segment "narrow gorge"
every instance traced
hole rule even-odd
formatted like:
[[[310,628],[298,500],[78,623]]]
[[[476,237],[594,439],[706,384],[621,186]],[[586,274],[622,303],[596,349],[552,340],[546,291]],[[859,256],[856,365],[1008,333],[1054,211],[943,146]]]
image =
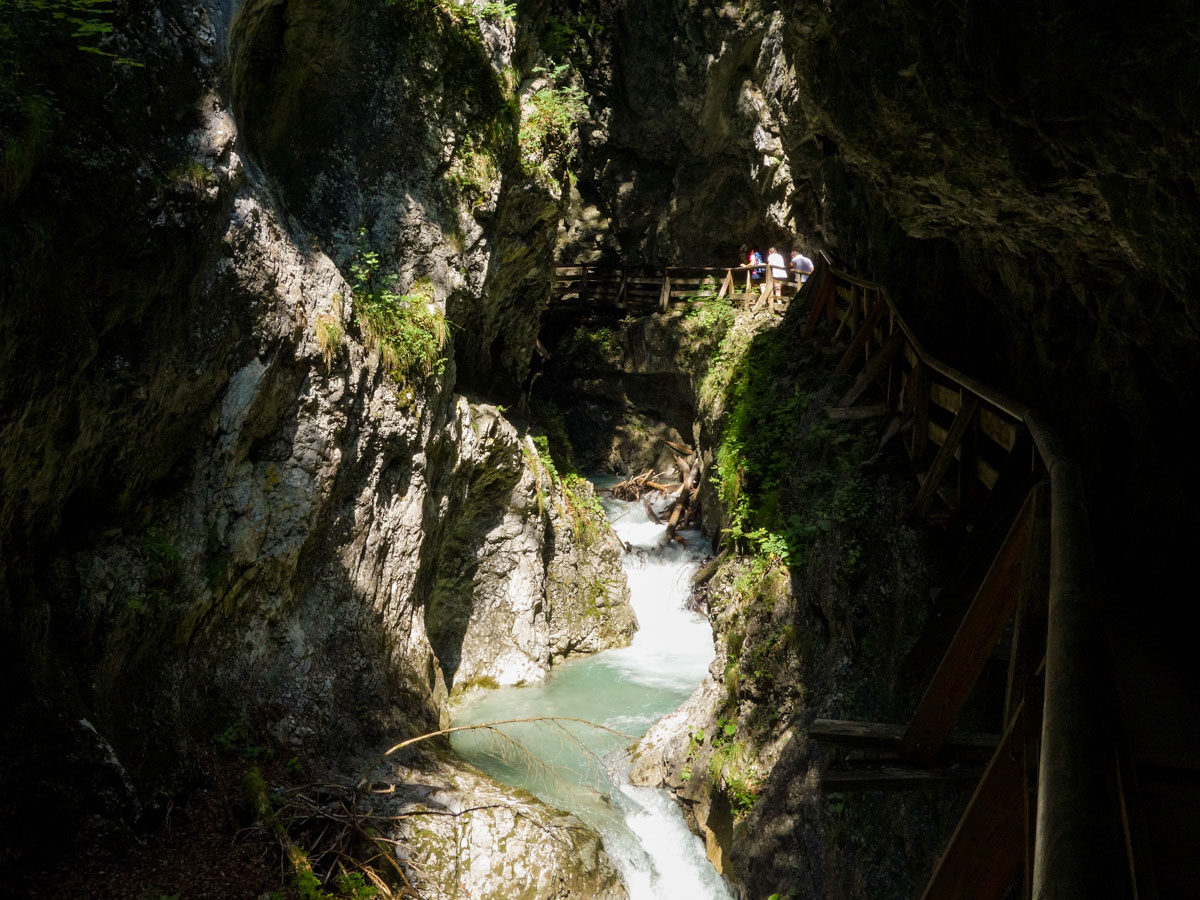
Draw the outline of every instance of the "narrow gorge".
[[[988,536],[966,512],[970,464],[998,499],[1010,476],[985,458],[996,415],[964,444],[949,413],[931,427],[910,401],[926,351],[966,386],[945,403],[973,414],[970,384],[1030,404],[1079,467],[1096,577],[1093,604],[1122,798],[1113,832],[1122,896],[1183,897],[1198,877],[1200,714],[1185,627],[1198,496],[1184,424],[1198,392],[1200,173],[1200,14],[1179,0],[1136,11],[1067,2],[948,2],[483,0],[0,0],[0,662],[9,713],[0,720],[0,885],[5,896],[149,898],[917,898],[932,882],[990,756],[922,760],[917,788],[837,788],[850,753],[818,736],[827,723],[907,723],[937,671],[962,555]],[[952,724],[987,751],[1009,738],[1023,628],[999,622]],[[818,273],[778,304],[740,288],[750,247],[811,255]],[[949,888],[937,896],[1034,896],[1018,860],[987,894]],[[848,360],[861,350],[883,393],[846,411],[857,384]],[[613,484],[646,473],[669,489],[616,501]],[[1011,435],[1004,452],[1032,464],[1048,491],[1033,445]],[[1027,706],[1055,689],[1033,660]],[[964,503],[930,499],[948,470]],[[922,346],[901,351],[897,309]],[[505,717],[542,720],[498,732],[486,723]],[[1008,581],[1048,579],[1019,560]],[[880,365],[912,365],[903,389]],[[864,300],[881,282],[893,307]]]

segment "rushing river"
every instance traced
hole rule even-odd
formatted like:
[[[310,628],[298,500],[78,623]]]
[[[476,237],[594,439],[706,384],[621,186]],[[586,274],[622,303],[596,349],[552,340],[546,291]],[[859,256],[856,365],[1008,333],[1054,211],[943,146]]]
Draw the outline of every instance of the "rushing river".
[[[699,533],[686,534],[688,546],[666,541],[665,528],[650,521],[639,504],[605,499],[605,507],[618,535],[633,547],[624,562],[639,627],[631,646],[565,662],[542,684],[480,692],[455,711],[455,725],[537,716],[569,716],[599,723],[630,736],[641,737],[657,719],[677,708],[702,681],[714,653],[708,620],[684,608],[697,562],[705,550]],[[703,842],[689,831],[678,808],[665,791],[628,784],[628,739],[583,726],[567,725],[569,732],[544,724],[504,725],[504,731],[529,752],[519,753],[485,732],[462,732],[454,737],[454,746],[468,760],[505,783],[529,790],[553,806],[572,811],[601,834],[607,851],[618,868],[631,900],[658,898],[730,898],[730,894],[705,857]]]

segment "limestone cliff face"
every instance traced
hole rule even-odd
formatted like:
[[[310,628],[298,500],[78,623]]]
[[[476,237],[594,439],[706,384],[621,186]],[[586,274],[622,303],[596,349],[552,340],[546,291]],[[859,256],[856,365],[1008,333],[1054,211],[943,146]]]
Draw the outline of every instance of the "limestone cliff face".
[[[220,2],[181,9],[122,8],[105,47],[144,66],[98,63],[52,30],[19,47],[32,89],[56,80],[48,135],[29,145],[29,170],[5,170],[0,358],[2,365],[0,636],[12,708],[0,738],[7,769],[0,802],[4,831],[29,837],[4,851],[20,862],[51,834],[92,818],[149,822],[182,786],[196,747],[237,726],[329,765],[382,739],[436,729],[459,673],[500,682],[541,677],[555,658],[627,641],[634,624],[616,554],[578,547],[560,487],[549,482],[499,408],[455,390],[485,383],[503,400],[530,358],[540,299],[529,289],[552,242],[556,197],[546,176],[525,176],[515,154],[516,30],[513,21],[463,23],[435,6]],[[362,340],[362,296],[345,280],[356,255],[370,250],[402,293],[426,278],[431,303],[452,321],[448,359],[434,372],[392,375]],[[554,894],[550,871],[573,867],[569,840],[531,861],[530,883]],[[557,582],[578,577],[607,585],[601,602],[571,604]],[[614,880],[605,860],[579,874],[599,894]],[[536,800],[508,798],[539,816]],[[476,168],[459,171],[472,146]],[[527,45],[518,66],[538,59]]]

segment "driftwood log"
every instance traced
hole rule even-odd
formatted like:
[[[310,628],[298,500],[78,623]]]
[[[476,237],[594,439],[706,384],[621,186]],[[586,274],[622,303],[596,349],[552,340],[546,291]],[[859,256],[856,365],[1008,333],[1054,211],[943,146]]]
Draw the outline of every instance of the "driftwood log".
[[[659,439],[674,451],[674,459],[679,482],[667,483],[659,479],[665,478],[665,473],[656,474],[651,470],[631,477],[613,487],[612,496],[617,499],[626,501],[643,500],[643,505],[650,520],[660,525],[665,520],[668,536],[682,542],[677,532],[681,528],[697,524],[699,517],[699,493],[701,466],[699,455],[689,447],[664,439]],[[655,514],[644,494],[657,491],[667,494],[676,493],[675,498],[670,508],[663,517]]]

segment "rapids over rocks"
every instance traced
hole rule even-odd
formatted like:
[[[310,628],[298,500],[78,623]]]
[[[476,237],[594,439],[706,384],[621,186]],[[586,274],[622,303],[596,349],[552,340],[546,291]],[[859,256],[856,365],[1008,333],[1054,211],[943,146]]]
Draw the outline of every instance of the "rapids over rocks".
[[[529,790],[553,806],[568,809],[599,832],[633,900],[674,897],[729,898],[728,888],[705,858],[703,842],[689,831],[679,810],[665,791],[628,784],[628,747],[659,718],[678,707],[703,679],[714,654],[710,625],[702,615],[685,609],[693,574],[706,548],[699,532],[685,532],[686,546],[668,540],[665,526],[654,524],[639,505],[605,498],[604,504],[615,531],[632,548],[623,561],[640,627],[630,646],[565,662],[544,683],[477,693],[456,710],[455,725],[544,716],[573,717],[601,725],[621,735],[574,723],[555,725],[546,722],[506,725],[503,730],[521,748],[481,731],[461,732],[454,737],[455,748],[472,763],[506,783]]]

